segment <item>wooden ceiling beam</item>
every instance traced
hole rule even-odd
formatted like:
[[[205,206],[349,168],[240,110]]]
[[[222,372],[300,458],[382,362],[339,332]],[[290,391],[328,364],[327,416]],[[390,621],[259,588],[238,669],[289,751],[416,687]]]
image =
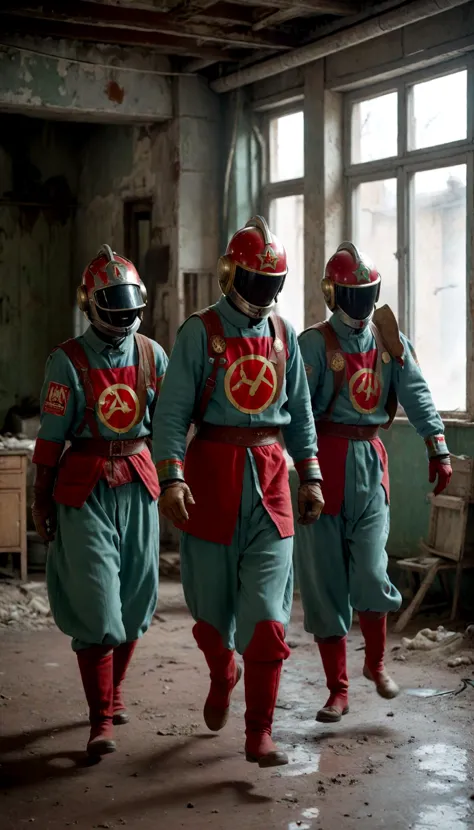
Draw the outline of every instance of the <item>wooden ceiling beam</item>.
[[[116,27],[87,25],[45,19],[2,14],[2,31],[10,34],[37,35],[41,37],[48,37],[125,46],[138,46],[157,49],[163,54],[176,54],[203,59],[208,59],[214,62],[239,60],[231,52],[203,45],[189,38],[183,38],[160,34],[152,31],[140,31]]]
[[[268,49],[275,50],[292,48],[295,44],[285,36],[278,35],[253,34],[240,26],[233,29],[231,26],[223,28],[209,23],[184,23],[169,14],[122,6],[107,5],[89,0],[49,0],[41,6],[33,1],[28,8],[20,8],[14,14],[45,20],[83,25],[115,27],[125,27],[131,30],[152,30],[157,33],[224,44],[239,48]]]
[[[260,0],[233,0],[233,2],[243,6],[260,6],[269,7],[275,10],[275,8],[292,10],[298,7],[300,12],[303,11],[307,13],[320,14],[346,15],[357,14],[361,9],[362,3],[357,0],[296,0]]]

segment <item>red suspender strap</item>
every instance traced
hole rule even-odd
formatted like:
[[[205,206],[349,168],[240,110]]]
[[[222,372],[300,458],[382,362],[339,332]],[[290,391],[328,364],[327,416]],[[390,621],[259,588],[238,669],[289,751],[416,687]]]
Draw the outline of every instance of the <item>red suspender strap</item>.
[[[76,431],[76,435],[80,435],[87,424],[94,438],[100,437],[100,433],[95,415],[95,408],[96,402],[93,388],[89,373],[90,365],[86,354],[83,348],[76,339],[72,338],[59,345],[58,348],[64,351],[76,370],[83,388],[86,401],[86,406],[83,420]]]
[[[334,390],[326,412],[320,418],[320,420],[330,420],[332,414],[334,410],[337,399],[343,386],[345,375],[345,360],[342,348],[335,331],[329,322],[325,321],[316,324],[310,328],[320,332],[324,339],[326,352],[327,366],[330,371],[332,371],[334,379]]]
[[[150,388],[156,391],[156,364],[153,346],[151,340],[145,336],[137,333],[135,336],[135,340],[137,347],[139,360],[138,364],[137,383],[136,391],[139,402],[140,410],[140,421],[144,418],[147,404],[147,392]]]
[[[272,352],[270,358],[272,362],[276,363],[277,386],[274,401],[277,401],[281,392],[285,375],[287,354],[287,346],[286,327],[282,318],[275,314],[270,314],[269,319],[273,332],[274,338]]]
[[[218,371],[221,366],[225,365],[226,361],[226,342],[222,322],[218,314],[214,309],[209,308],[192,316],[198,316],[205,326],[207,337],[207,349],[209,362],[212,362],[212,369],[210,374],[206,381],[200,400],[196,403],[193,421],[199,427],[203,420],[208,406],[215,389]]]

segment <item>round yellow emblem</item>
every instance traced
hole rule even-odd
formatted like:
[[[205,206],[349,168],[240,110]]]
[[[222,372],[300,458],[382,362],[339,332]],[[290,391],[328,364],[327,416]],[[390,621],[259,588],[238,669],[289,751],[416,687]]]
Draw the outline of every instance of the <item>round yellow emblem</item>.
[[[218,335],[213,335],[211,338],[211,347],[215,354],[223,354],[226,349],[226,341],[222,336]]]
[[[369,368],[362,368],[353,374],[349,383],[349,393],[351,402],[355,410],[362,414],[371,414],[377,411],[381,395],[381,385],[379,379],[374,371]]]
[[[337,372],[342,371],[345,366],[345,360],[343,355],[338,351],[332,358],[330,366],[332,371]]]
[[[388,364],[390,363],[391,359],[391,358],[390,354],[386,351],[385,350],[382,354],[382,359],[383,363]]]
[[[268,359],[261,355],[250,354],[240,357],[230,366],[226,373],[224,383],[226,396],[235,408],[244,413],[256,415],[264,411],[273,403],[277,388],[277,378],[274,366]]]
[[[114,384],[103,390],[99,398],[97,406],[97,413],[100,420],[108,429],[119,434],[128,432],[136,425],[140,418],[140,407],[137,395],[133,389],[125,384]]]
[[[284,348],[283,343],[279,338],[275,338],[273,345],[274,349],[277,353],[281,352]]]

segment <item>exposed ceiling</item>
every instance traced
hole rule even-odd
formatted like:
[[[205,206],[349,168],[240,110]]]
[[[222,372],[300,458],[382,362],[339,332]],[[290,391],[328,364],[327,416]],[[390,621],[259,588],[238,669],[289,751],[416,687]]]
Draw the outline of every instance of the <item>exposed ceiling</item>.
[[[343,25],[362,13],[367,16],[375,3],[371,0],[230,0],[115,0],[0,0],[0,27],[2,34],[57,38],[96,43],[143,47],[171,57],[174,69],[195,72],[205,71],[212,77],[284,52],[322,36],[335,22]]]

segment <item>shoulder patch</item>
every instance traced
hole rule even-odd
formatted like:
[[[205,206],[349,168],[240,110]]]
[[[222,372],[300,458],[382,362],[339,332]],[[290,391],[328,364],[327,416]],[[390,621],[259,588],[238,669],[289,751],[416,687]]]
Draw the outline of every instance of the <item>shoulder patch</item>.
[[[68,386],[52,381],[50,381],[46,398],[43,404],[43,413],[59,416],[64,416],[65,414],[71,390]]]

